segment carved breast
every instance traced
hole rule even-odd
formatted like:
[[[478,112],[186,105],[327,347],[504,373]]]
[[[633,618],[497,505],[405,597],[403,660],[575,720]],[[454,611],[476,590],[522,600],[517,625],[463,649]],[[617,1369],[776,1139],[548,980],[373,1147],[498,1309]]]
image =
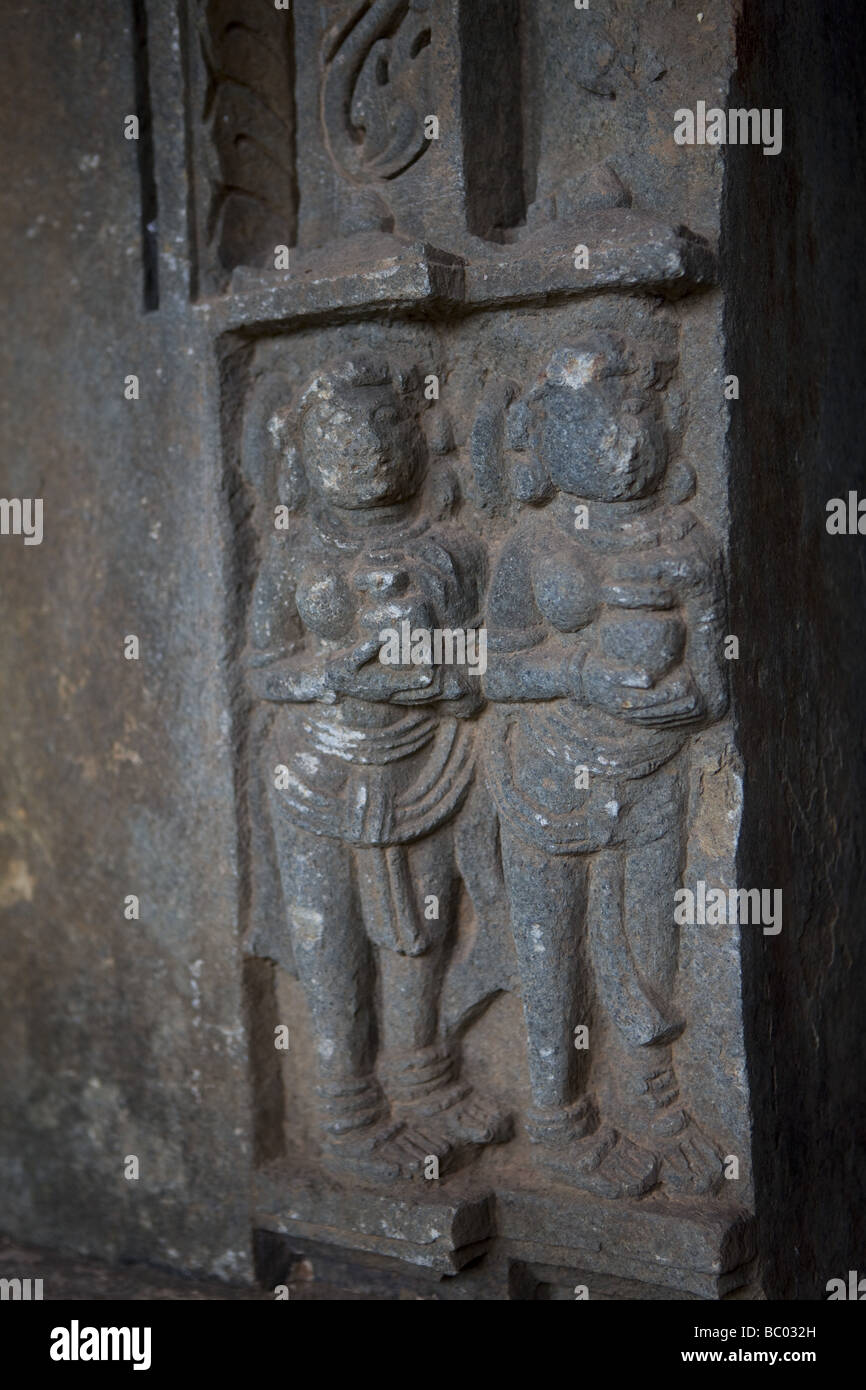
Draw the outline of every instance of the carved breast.
[[[352,628],[356,613],[356,599],[341,573],[334,571],[323,574],[316,570],[310,569],[304,573],[296,591],[296,604],[300,617],[306,628],[321,637],[330,640],[338,639],[345,636]]]
[[[586,556],[571,551],[555,550],[535,557],[531,567],[531,578],[537,607],[553,628],[563,632],[578,631],[593,621],[599,609],[599,586],[597,577]]]

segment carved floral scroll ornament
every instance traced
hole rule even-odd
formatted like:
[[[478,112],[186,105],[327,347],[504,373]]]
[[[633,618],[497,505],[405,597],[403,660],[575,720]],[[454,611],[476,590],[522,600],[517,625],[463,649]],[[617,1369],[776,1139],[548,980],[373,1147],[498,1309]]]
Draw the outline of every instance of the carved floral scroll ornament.
[[[348,18],[334,25],[325,38],[322,50],[321,114],[327,147],[337,167],[354,182],[363,183],[396,178],[420,158],[428,144],[424,131],[424,118],[428,109],[430,25],[427,0],[378,0],[353,5]]]

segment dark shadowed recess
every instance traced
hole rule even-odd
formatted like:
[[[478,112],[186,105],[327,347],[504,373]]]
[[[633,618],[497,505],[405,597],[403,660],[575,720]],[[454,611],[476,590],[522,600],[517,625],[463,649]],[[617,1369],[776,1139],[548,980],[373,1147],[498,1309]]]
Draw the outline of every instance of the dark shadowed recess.
[[[154,157],[153,128],[150,89],[146,0],[132,0],[134,75],[136,110],[139,121],[139,133],[137,145],[140,192],[140,209],[142,250],[143,308],[147,312],[157,309],[159,304],[158,269],[158,212]]]
[[[784,922],[778,937],[746,929],[743,962],[752,1096],[757,1197],[768,1298],[825,1299],[827,1281],[864,1265],[866,1190],[863,1054],[866,976],[864,803],[866,799],[866,536],[827,534],[828,499],[865,493],[862,374],[866,351],[863,310],[864,124],[863,86],[864,10],[861,0],[745,0],[737,35],[738,62],[728,106],[782,109],[784,147],[776,158],[753,146],[728,149],[723,239],[728,366],[739,378],[741,399],[730,407],[732,626],[741,643],[733,682],[746,779],[739,882],[784,891]]]

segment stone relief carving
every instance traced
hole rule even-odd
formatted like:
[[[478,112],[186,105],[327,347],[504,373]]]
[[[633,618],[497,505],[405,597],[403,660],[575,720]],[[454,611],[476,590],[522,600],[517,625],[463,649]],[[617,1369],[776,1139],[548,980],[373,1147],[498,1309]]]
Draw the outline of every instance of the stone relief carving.
[[[219,277],[240,264],[272,266],[275,245],[295,242],[297,196],[291,28],[286,24],[284,14],[266,0],[252,3],[235,0],[198,0],[194,24],[204,69],[200,117],[208,137],[203,145],[206,176],[200,257]]]
[[[382,232],[404,238],[429,237],[435,245],[455,247],[470,234],[497,240],[524,218],[521,102],[502,102],[502,91],[519,92],[521,81],[520,15],[517,0],[338,0],[277,10],[266,0],[189,0],[197,69],[192,93],[198,117],[193,132],[198,187],[197,234],[202,286],[224,290],[235,266],[274,269],[276,245],[307,250],[365,233]]]
[[[433,1155],[443,1173],[511,1134],[510,1115],[475,1093],[460,1072],[459,1046],[443,1017],[442,999],[461,881],[485,930],[507,931],[497,900],[458,860],[491,861],[505,889],[525,1015],[531,1097],[525,1124],[537,1161],[553,1178],[605,1198],[639,1197],[660,1185],[682,1195],[712,1193],[721,1177],[721,1155],[681,1099],[671,1046],[687,1026],[675,1000],[678,950],[672,898],[683,871],[689,738],[725,712],[720,561],[710,535],[687,505],[695,475],[672,451],[678,427],[665,419],[665,391],[677,363],[670,347],[597,330],[554,350],[533,382],[488,381],[469,443],[476,497],[506,529],[490,573],[482,511],[473,513],[439,441],[436,453],[420,369],[361,352],[322,366],[270,419],[280,438],[279,496],[289,500],[293,526],[268,540],[249,609],[248,684],[255,697],[278,711],[263,742],[257,776],[266,781],[291,954],[306,995],[315,1036],[326,1163],[377,1180],[413,1175]],[[480,624],[489,632],[488,668],[482,680],[465,666],[382,660],[387,633],[404,625],[413,637]],[[599,1078],[618,1115],[610,1121],[597,1095]],[[499,824],[477,811],[478,796],[494,807]],[[574,1046],[580,1028],[589,1028],[593,1046]],[[474,779],[476,810],[466,813]]]
[[[463,529],[423,509],[429,448],[417,419],[420,396],[417,374],[402,374],[381,358],[354,358],[319,372],[302,393],[297,408],[297,444],[310,498],[287,545],[273,542],[253,598],[250,685],[259,696],[282,707],[264,749],[265,775],[280,769],[271,790],[271,809],[294,960],[306,993],[315,1033],[328,1163],[382,1179],[410,1175],[432,1154],[444,1171],[466,1148],[506,1139],[510,1122],[458,1078],[457,1061],[439,1025],[439,997],[456,902],[457,876],[452,828],[474,773],[474,732],[466,722],[481,701],[478,689],[460,668],[383,666],[381,629],[404,623],[426,630],[471,626],[477,616],[483,560],[479,545]]]
[[[672,1003],[678,953],[671,898],[681,874],[684,836],[683,752],[691,729],[720,717],[725,705],[719,566],[711,540],[681,500],[692,479],[681,473],[664,486],[669,451],[657,398],[671,364],[653,358],[614,334],[599,334],[556,351],[530,390],[513,406],[515,443],[535,456],[537,496],[556,490],[546,506],[521,518],[497,565],[487,606],[492,653],[484,691],[500,707],[485,729],[485,764],[502,823],[502,854],[522,978],[532,1092],[529,1132],[544,1165],[559,1177],[604,1196],[641,1195],[661,1176],[676,1191],[706,1192],[721,1178],[719,1155],[681,1107],[670,1045],[685,1025]],[[570,1045],[574,1027],[595,1027],[589,979],[619,1035],[620,1084],[640,1099],[645,1115],[639,1147],[600,1119],[586,1065],[591,1054]],[[589,874],[595,879],[594,908],[589,908]]]
[[[374,0],[373,5],[357,4],[347,21],[337,21],[325,38],[322,55],[321,110],[327,146],[333,161],[349,178],[361,182],[392,179],[402,173],[429,148],[424,123],[429,106],[430,0]]]
[[[580,98],[579,120],[594,132],[576,153],[561,131],[540,132],[539,15],[514,0],[336,0],[277,10],[266,0],[188,0],[192,65],[192,161],[196,176],[192,232],[198,246],[192,293],[225,291],[236,269],[253,268],[266,277],[287,272],[287,249],[314,260],[299,267],[301,277],[319,268],[316,255],[332,244],[356,240],[375,261],[370,236],[394,239],[377,245],[379,255],[419,241],[479,264],[484,280],[507,274],[512,259],[497,257],[491,248],[514,245],[518,279],[522,249],[546,262],[538,237],[555,221],[571,248],[593,231],[597,242],[634,230],[648,254],[662,232],[692,262],[698,241],[675,223],[649,226],[646,211],[632,214],[633,192],[622,163],[605,148],[603,108],[614,98],[617,83],[636,84],[632,20],[613,9],[606,19],[589,10],[582,18],[579,41],[558,56]],[[656,254],[662,278],[676,276],[667,255]],[[595,225],[591,217],[616,210],[628,215]],[[593,267],[598,283],[610,281],[602,263]],[[662,60],[652,59],[649,72],[665,72]]]
[[[661,1248],[697,1262],[681,1285],[702,1292],[743,1283],[748,1253],[742,1210],[722,1184],[723,1160],[740,1120],[701,1079],[707,1039],[694,1050],[696,985],[673,914],[675,892],[694,867],[695,760],[725,715],[723,564],[688,409],[685,316],[662,305],[714,282],[713,248],[621,182],[622,159],[585,104],[634,97],[631,20],[618,10],[610,33],[597,17],[582,32],[584,47],[546,56],[578,76],[584,139],[576,156],[555,121],[540,125],[522,98],[536,21],[516,0],[345,0],[284,15],[279,82],[290,85],[298,128],[282,220],[298,258],[280,283],[245,274],[250,240],[221,307],[223,423],[240,557],[235,578],[246,627],[238,742],[245,951],[286,968],[270,988],[301,1039],[299,1060],[276,1058],[266,1037],[268,1137],[259,1154],[259,1226],[271,1232],[339,1231],[342,1244],[455,1271],[494,1242],[544,1266],[557,1250],[593,1248],[598,1212],[643,1278]],[[422,635],[484,630],[487,670],[433,658]],[[390,1201],[400,1214],[389,1237],[367,1237]],[[705,756],[723,781],[730,766],[722,735]],[[414,655],[385,656],[393,631],[407,631]],[[292,1102],[279,1117],[272,1098],[291,1072]],[[434,1254],[416,1222],[416,1209],[436,1228]],[[222,31],[241,56],[250,42],[227,23]],[[441,140],[426,138],[425,116],[440,114]],[[241,70],[227,56],[210,64],[224,78]],[[699,863],[726,854],[702,841]]]

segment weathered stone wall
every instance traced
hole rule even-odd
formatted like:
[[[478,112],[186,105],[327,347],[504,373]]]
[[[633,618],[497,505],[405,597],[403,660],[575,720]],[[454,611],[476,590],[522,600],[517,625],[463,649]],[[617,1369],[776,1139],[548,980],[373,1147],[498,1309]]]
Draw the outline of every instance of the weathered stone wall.
[[[238,1276],[249,1268],[248,1170],[250,1125],[237,932],[235,838],[227,694],[221,467],[206,406],[206,361],[188,330],[188,252],[183,219],[186,199],[179,53],[170,6],[160,6],[149,36],[159,210],[159,309],[144,313],[138,148],[123,138],[123,118],[136,107],[131,6],[77,3],[12,12],[5,17],[3,121],[7,168],[2,194],[4,302],[12,306],[3,337],[4,496],[44,497],[45,529],[40,547],[2,538],[3,853],[2,1227],[29,1240]],[[140,660],[124,660],[125,635],[141,639]],[[124,1179],[125,1155],[140,1157],[141,1179]],[[124,399],[124,378],[139,375],[140,400]],[[140,897],[140,920],[123,917],[128,894]]]

